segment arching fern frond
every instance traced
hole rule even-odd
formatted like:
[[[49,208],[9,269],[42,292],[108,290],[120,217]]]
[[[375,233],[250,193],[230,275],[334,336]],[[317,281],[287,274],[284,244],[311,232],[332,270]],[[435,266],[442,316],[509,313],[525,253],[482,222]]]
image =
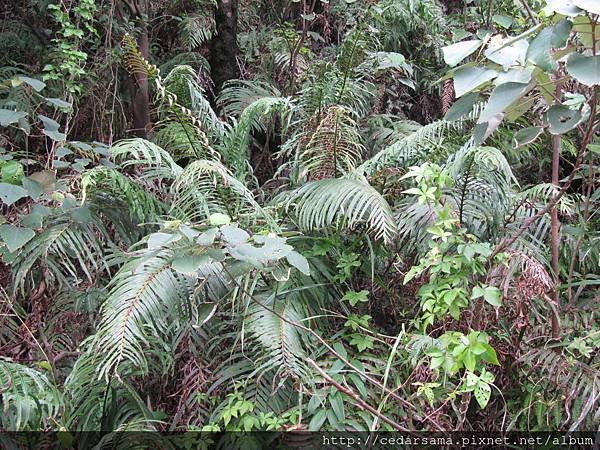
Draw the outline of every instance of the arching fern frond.
[[[296,216],[300,227],[306,230],[322,229],[345,222],[346,226],[351,228],[360,223],[364,223],[376,237],[387,243],[391,242],[396,232],[396,224],[390,207],[384,198],[364,180],[343,178],[341,179],[328,179],[311,182],[293,191],[287,207],[293,207]]]
[[[223,140],[219,146],[219,150],[222,155],[227,166],[234,172],[236,177],[240,180],[244,180],[249,172],[248,155],[251,133],[254,130],[263,128],[263,120],[272,116],[275,112],[284,113],[290,106],[289,99],[281,97],[264,97],[253,102],[244,109],[239,119],[226,134]]]
[[[212,213],[225,213],[234,218],[245,214],[267,223],[272,230],[277,231],[279,227],[273,217],[258,204],[254,197],[253,193],[224,166],[218,162],[206,160],[198,160],[188,165],[179,177],[175,181],[171,189],[172,195],[174,200],[169,214],[176,218],[193,222],[197,222],[205,219]]]

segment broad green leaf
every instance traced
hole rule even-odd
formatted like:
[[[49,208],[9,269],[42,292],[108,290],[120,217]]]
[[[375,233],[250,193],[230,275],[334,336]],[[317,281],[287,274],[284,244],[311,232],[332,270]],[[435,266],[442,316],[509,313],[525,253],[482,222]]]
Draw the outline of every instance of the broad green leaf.
[[[510,17],[504,15],[496,14],[492,17],[493,22],[502,27],[506,29],[507,29],[511,27],[513,23],[513,19]]]
[[[518,148],[528,145],[532,143],[543,133],[544,129],[543,127],[528,127],[518,131],[514,136],[515,147]]]
[[[50,192],[55,189],[56,179],[56,175],[54,171],[50,170],[41,170],[30,175],[28,178],[40,184],[43,188],[44,192]]]
[[[325,421],[327,417],[327,410],[325,409],[319,409],[315,415],[312,418],[308,426],[308,430],[311,431],[321,431],[322,426]]]
[[[229,225],[225,225],[220,228],[220,230],[224,240],[231,245],[235,245],[240,244],[247,241],[251,236],[245,231],[235,226]]]
[[[547,111],[547,118],[549,125],[549,129],[552,134],[563,134],[575,128],[582,120],[582,116],[580,111],[573,110],[563,105],[554,105]]]
[[[554,12],[567,16],[575,16],[580,14],[584,11],[576,6],[574,0],[547,0],[547,5],[544,9],[545,13],[550,15]]]
[[[37,182],[28,178],[23,178],[21,183],[23,187],[27,192],[30,197],[34,200],[37,200],[44,192],[43,186],[42,186]]]
[[[463,59],[470,55],[478,49],[481,45],[482,40],[470,40],[456,43],[442,48],[444,59],[449,66],[453,67],[460,63]]]
[[[0,198],[5,205],[9,206],[17,201],[22,198],[27,197],[27,192],[23,187],[13,185],[8,183],[0,182]]]
[[[43,82],[39,80],[24,76],[19,76],[18,78],[22,81],[27,84],[37,92],[39,92],[43,89],[45,88],[46,84]]]
[[[30,228],[37,229],[42,228],[43,224],[43,220],[52,213],[51,209],[43,205],[35,204],[29,214],[20,217],[20,221],[23,226]]]
[[[588,12],[593,14],[600,15],[600,2],[597,0],[573,0],[574,5]]]
[[[47,101],[54,106],[55,106],[62,109],[68,110],[72,107],[71,103],[65,101],[57,98],[46,98],[46,102]]]
[[[19,162],[15,160],[12,160],[4,162],[0,162],[0,177],[2,182],[13,184],[20,184],[21,180],[24,176],[24,172],[23,165]]]
[[[573,31],[578,33],[578,37],[581,42],[588,48],[592,48],[594,40],[593,34],[593,30],[595,27],[595,37],[596,41],[600,41],[600,26],[593,27],[589,16],[580,16],[573,19]]]
[[[453,76],[456,99],[462,97],[463,95],[476,89],[485,83],[494,79],[498,74],[495,70],[478,67],[471,68],[471,67],[457,69]]]
[[[558,66],[558,64],[554,59],[551,53],[551,44],[553,29],[551,28],[546,28],[541,31],[531,43],[527,51],[527,59],[546,72],[554,72]]]
[[[5,224],[0,226],[0,236],[9,249],[9,251],[14,252],[23,246],[28,242],[35,236],[35,232],[29,228],[17,227],[13,225]]]
[[[163,247],[167,244],[179,240],[181,237],[181,235],[177,235],[166,233],[159,232],[151,234],[148,238],[148,249],[151,250],[157,249]]]
[[[471,112],[479,96],[479,92],[471,92],[457,100],[448,111],[444,119],[449,122],[453,122],[460,119]]]
[[[506,83],[496,87],[492,93],[486,106],[479,117],[478,123],[482,123],[487,122],[499,113],[504,113],[508,107],[514,103],[528,91],[529,84],[519,83]]]
[[[210,215],[208,219],[210,224],[213,226],[219,226],[228,224],[231,222],[231,218],[228,215],[220,213],[215,213]]]
[[[299,253],[295,251],[290,251],[286,256],[288,263],[299,270],[306,275],[310,275],[310,268],[307,260],[304,256]]]
[[[529,44],[526,40],[518,40],[510,45],[506,45],[510,38],[508,38],[503,41],[495,43],[489,46],[484,54],[489,60],[503,66],[504,70],[506,70],[514,65],[524,65]]]
[[[555,25],[552,29],[551,46],[554,48],[560,48],[564,47],[567,43],[573,26],[573,24],[570,20],[564,19]]]
[[[476,360],[474,355],[471,351],[467,350],[463,353],[463,361],[465,368],[471,372],[475,370],[476,364]]]
[[[484,300],[493,306],[498,307],[502,305],[501,301],[502,297],[501,291],[497,288],[492,286],[485,287],[484,296]]]
[[[190,275],[196,274],[198,269],[203,265],[207,264],[210,260],[210,256],[204,254],[202,255],[192,255],[179,258],[173,260],[172,265],[173,269],[178,272],[183,274]]]
[[[41,120],[44,125],[44,129],[48,131],[58,131],[60,127],[60,124],[53,119],[43,115],[39,114],[38,113],[38,118]]]
[[[491,388],[486,382],[480,382],[475,386],[474,393],[475,398],[481,409],[484,409],[487,405],[491,396]]]
[[[65,140],[66,140],[66,134],[56,131],[51,131],[44,129],[43,132],[46,136],[50,137],[53,140],[57,142],[61,142]],[[84,168],[83,166],[82,169]]]
[[[505,72],[501,72],[498,76],[494,81],[494,83],[496,86],[510,82],[523,83],[530,83],[534,69],[533,67],[514,67]]]
[[[600,84],[600,56],[585,56],[579,53],[572,53],[568,58],[566,67],[569,74],[586,86],[592,86]]]
[[[0,109],[0,126],[7,126],[17,122],[21,119],[27,116],[27,112],[8,110],[10,109]]]

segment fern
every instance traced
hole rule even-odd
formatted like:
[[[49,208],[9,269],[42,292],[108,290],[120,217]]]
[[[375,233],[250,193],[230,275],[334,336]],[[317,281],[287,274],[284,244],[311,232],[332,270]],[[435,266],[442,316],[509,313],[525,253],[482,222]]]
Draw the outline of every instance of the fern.
[[[301,228],[307,230],[321,229],[344,222],[351,228],[360,223],[364,223],[376,237],[387,243],[391,242],[396,232],[396,224],[390,206],[380,194],[364,180],[354,179],[327,179],[308,183],[292,192],[287,207],[293,207]]]
[[[5,430],[42,430],[54,427],[64,407],[64,399],[54,384],[48,379],[47,375],[30,367],[25,366],[0,358],[0,397],[2,401],[3,412],[0,416],[0,426]]]

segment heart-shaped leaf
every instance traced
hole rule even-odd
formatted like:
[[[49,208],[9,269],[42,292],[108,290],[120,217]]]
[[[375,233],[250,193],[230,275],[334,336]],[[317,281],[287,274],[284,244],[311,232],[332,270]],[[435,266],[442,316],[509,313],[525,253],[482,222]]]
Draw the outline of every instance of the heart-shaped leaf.
[[[444,59],[447,64],[452,67],[457,65],[465,58],[470,55],[478,49],[481,45],[482,40],[470,40],[456,43],[442,48]]]
[[[600,84],[600,56],[585,56],[579,53],[572,53],[568,58],[566,67],[569,74],[586,86],[592,86]]]
[[[20,199],[26,197],[28,194],[24,188],[7,183],[1,182],[0,185],[0,198],[4,204],[6,204],[8,207]]]
[[[9,249],[9,251],[13,252],[17,250],[23,246],[28,242],[35,236],[35,232],[29,228],[17,227],[13,225],[5,224],[0,226],[0,236]]]
[[[543,127],[528,127],[518,131],[514,136],[515,147],[518,148],[528,145],[532,143],[543,133],[544,129]]]
[[[549,125],[549,129],[552,134],[563,134],[575,128],[580,122],[582,118],[581,111],[573,110],[563,105],[554,105],[547,111],[547,117]]]

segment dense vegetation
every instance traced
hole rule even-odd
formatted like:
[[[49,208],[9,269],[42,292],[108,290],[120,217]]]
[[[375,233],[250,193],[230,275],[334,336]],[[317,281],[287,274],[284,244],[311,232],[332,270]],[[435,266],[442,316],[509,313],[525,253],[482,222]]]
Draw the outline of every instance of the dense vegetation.
[[[2,3],[0,33],[0,430],[102,430],[108,440],[112,430],[596,430],[600,425],[600,325],[598,321],[600,226],[599,158],[600,6],[595,0],[273,0],[26,0]]]

